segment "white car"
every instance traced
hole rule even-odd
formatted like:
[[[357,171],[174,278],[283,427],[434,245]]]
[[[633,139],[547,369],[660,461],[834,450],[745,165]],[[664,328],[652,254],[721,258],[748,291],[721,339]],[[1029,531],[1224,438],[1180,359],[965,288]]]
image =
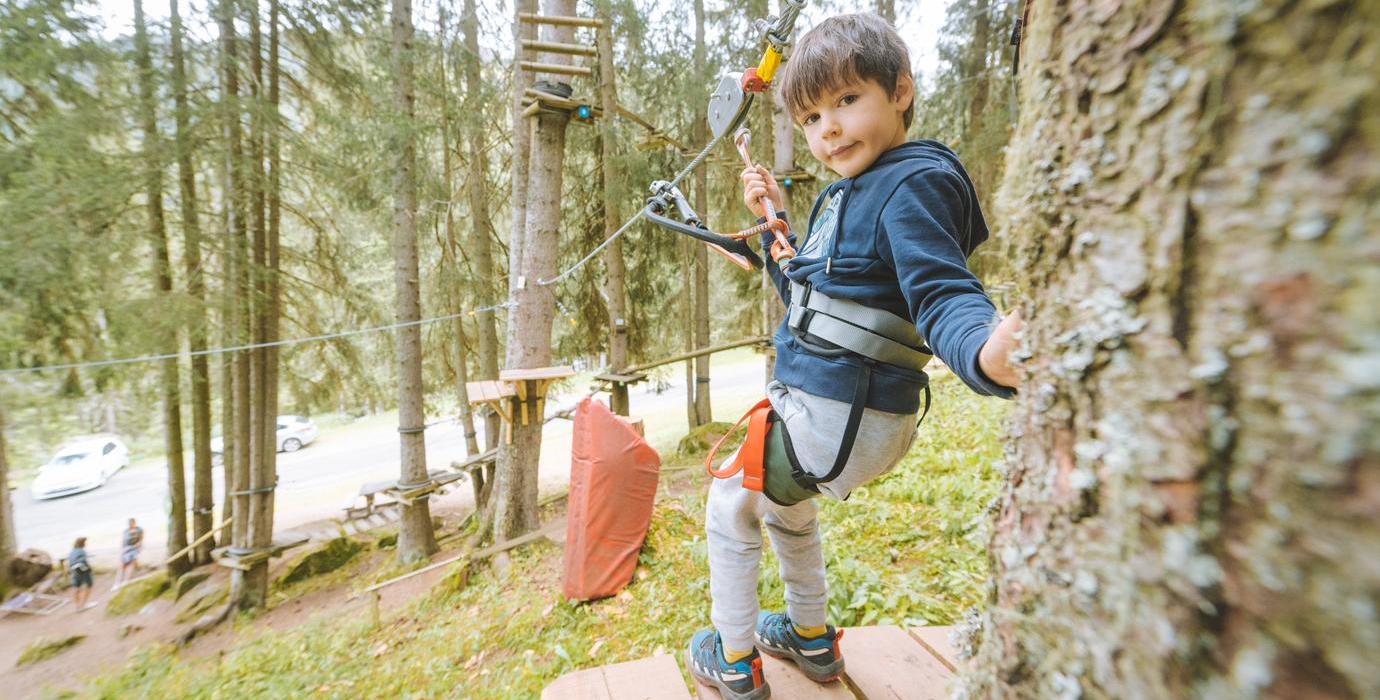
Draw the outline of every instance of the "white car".
[[[60,448],[52,459],[41,467],[31,486],[31,493],[35,499],[47,499],[86,491],[100,487],[119,470],[129,465],[129,450],[119,438],[107,435],[97,435],[73,439]]]
[[[277,416],[276,435],[278,452],[294,452],[314,441],[318,435],[318,430],[313,421],[306,417],[291,415]],[[223,437],[214,437],[211,446],[214,464],[220,464],[223,459]]]

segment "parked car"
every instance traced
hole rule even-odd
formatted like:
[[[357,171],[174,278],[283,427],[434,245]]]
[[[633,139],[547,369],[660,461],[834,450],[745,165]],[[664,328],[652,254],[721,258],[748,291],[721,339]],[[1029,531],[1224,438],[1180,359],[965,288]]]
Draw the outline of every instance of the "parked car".
[[[31,493],[35,499],[47,499],[86,491],[100,487],[114,474],[128,465],[130,461],[128,448],[119,438],[111,435],[94,435],[71,439],[58,449],[53,458],[41,467],[31,486]]]
[[[277,452],[294,452],[313,442],[318,437],[318,427],[307,417],[292,415],[277,416],[276,432]],[[214,464],[221,464],[223,460],[223,437],[214,437],[211,445]]]

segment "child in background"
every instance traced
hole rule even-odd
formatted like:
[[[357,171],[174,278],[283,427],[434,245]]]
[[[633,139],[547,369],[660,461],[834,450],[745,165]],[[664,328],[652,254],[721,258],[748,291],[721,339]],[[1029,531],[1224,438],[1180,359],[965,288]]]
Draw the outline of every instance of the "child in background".
[[[66,559],[66,563],[70,574],[73,591],[73,601],[77,612],[93,607],[94,603],[88,604],[93,585],[92,570],[87,558],[85,549],[86,537],[77,537]]]

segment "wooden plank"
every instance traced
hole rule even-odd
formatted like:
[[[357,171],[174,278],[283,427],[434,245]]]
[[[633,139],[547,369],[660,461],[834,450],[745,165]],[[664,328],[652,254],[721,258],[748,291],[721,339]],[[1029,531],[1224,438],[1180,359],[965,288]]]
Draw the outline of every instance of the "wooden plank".
[[[529,380],[540,380],[545,379],[549,380],[560,379],[572,376],[576,373],[573,368],[568,366],[549,367],[522,369],[505,369],[500,371],[499,377],[501,381],[510,382]]]
[[[955,627],[951,626],[926,626],[910,628],[909,632],[919,643],[939,659],[946,666],[952,671],[957,672],[960,661],[955,648],[949,637]]]
[[[601,667],[610,697],[614,700],[691,700],[690,696],[676,662],[667,654],[649,658]]]
[[[852,700],[855,696],[840,680],[822,684],[811,680],[799,671],[795,663],[789,660],[780,660],[763,653],[763,672],[765,680],[771,688],[773,697],[795,699]]]
[[[893,626],[846,628],[840,644],[845,663],[845,678],[861,697],[871,700],[948,700],[947,686],[954,673],[901,628]]]
[[[467,382],[466,387],[471,404],[479,404],[494,401],[499,401],[505,397],[514,396],[516,392],[515,388],[506,382],[489,380]]]
[[[588,67],[528,61],[521,61],[520,65],[523,70],[531,72],[589,77],[592,76],[592,69]]]
[[[591,46],[532,40],[522,40],[521,45],[524,50],[572,55],[589,56],[597,56],[597,49]]]
[[[528,23],[583,27],[602,27],[603,21],[598,19],[566,16],[548,16],[525,12],[519,14],[519,21]]]
[[[602,668],[592,668],[564,674],[544,688],[540,696],[542,700],[614,700],[607,688]]]

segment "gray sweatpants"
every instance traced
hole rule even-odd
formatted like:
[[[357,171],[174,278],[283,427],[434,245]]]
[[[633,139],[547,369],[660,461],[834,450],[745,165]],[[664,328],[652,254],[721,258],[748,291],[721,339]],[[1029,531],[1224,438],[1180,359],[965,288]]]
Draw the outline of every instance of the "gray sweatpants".
[[[744,489],[741,472],[728,479],[713,479],[708,498],[706,524],[712,604],[711,619],[726,648],[742,652],[751,649],[758,610],[757,589],[762,540],[761,524],[765,524],[780,564],[788,615],[799,626],[823,625],[826,621],[827,588],[814,499],[786,507],[777,505],[758,492]],[[812,395],[774,381],[766,389],[772,405],[785,424],[802,469],[816,476],[826,475],[834,464],[850,408],[850,404]],[[906,454],[915,434],[915,415],[900,415],[866,409],[847,465],[835,480],[819,486],[822,494],[842,501],[852,489],[888,472]]]

